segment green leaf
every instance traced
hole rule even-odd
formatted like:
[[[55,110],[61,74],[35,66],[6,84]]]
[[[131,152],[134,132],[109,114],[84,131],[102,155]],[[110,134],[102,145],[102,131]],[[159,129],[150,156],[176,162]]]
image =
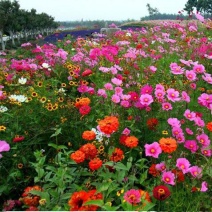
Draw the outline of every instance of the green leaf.
[[[104,204],[103,200],[90,200],[88,201],[82,205],[95,205],[101,207],[102,207],[103,203]]]
[[[128,170],[126,171],[130,170],[123,164],[119,162],[115,164],[114,167],[114,168],[124,170]]]

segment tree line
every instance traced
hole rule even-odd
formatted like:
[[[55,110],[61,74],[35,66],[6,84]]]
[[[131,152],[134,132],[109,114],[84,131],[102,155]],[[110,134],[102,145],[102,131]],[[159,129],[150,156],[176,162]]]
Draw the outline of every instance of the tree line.
[[[19,42],[21,37],[24,37],[27,41],[30,36],[35,36],[39,34],[47,33],[58,27],[60,25],[56,22],[55,22],[53,17],[45,13],[38,14],[36,10],[32,8],[30,11],[25,10],[20,8],[20,5],[17,0],[9,1],[11,0],[0,0],[0,41],[2,46],[2,50],[5,50],[5,43],[4,39],[3,39],[5,35],[9,35],[13,45],[15,46],[15,38],[17,38]]]

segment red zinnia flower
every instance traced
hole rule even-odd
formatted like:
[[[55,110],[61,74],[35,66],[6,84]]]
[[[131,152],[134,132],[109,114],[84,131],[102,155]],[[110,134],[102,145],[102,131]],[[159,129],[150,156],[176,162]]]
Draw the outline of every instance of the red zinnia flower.
[[[94,159],[96,157],[97,153],[97,149],[95,145],[93,144],[88,143],[84,145],[79,149],[79,150],[83,152],[85,155],[85,159]]]
[[[172,170],[172,173],[174,173],[177,180],[177,182],[184,182],[185,178],[185,177],[182,171],[181,170],[177,170],[176,169]]]
[[[42,191],[42,188],[39,186],[34,186],[30,187],[30,186],[25,189],[23,194],[22,195],[23,199],[22,200],[25,205],[32,206],[37,206],[39,203],[40,197],[36,195],[31,194],[30,191],[35,191],[33,190]]]
[[[19,142],[24,140],[26,138],[23,136],[16,135],[14,139],[13,138],[13,142]]]
[[[112,154],[110,158],[110,160],[114,161],[115,162],[121,161],[124,157],[124,155],[123,151],[119,148],[115,148],[115,149]]]
[[[158,119],[156,118],[149,118],[147,121],[147,125],[150,130],[155,130],[158,124]]]
[[[149,174],[150,174],[155,177],[160,175],[160,173],[156,168],[156,164],[152,164],[149,169]]]
[[[209,124],[208,122],[206,126],[209,131],[212,132],[212,122],[209,122]]]
[[[168,187],[164,185],[160,185],[155,187],[154,186],[153,193],[154,198],[161,201],[167,199],[171,194],[171,193]]]
[[[76,163],[80,163],[84,161],[85,159],[85,153],[79,150],[76,151],[70,155],[70,158],[76,162]]]
[[[82,74],[83,77],[88,76],[92,74],[92,70],[88,69],[86,69]]]
[[[99,169],[102,165],[102,160],[98,158],[94,158],[96,159],[92,159],[89,163],[89,168],[93,171]]]
[[[79,109],[79,113],[82,115],[86,115],[90,113],[91,109],[92,108],[88,105],[83,105],[85,106],[81,106]]]

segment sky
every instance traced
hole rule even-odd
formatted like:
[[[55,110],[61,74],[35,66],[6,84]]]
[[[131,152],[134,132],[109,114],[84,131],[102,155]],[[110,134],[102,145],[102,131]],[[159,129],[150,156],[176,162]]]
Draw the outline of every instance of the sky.
[[[70,21],[91,20],[114,20],[118,21],[132,19],[136,20],[140,20],[140,18],[148,15],[148,11],[146,6],[148,2],[152,8],[157,8],[161,14],[162,13],[176,14],[183,9],[187,1],[188,0],[18,0],[21,9],[24,9],[30,11],[33,7],[37,12],[39,14],[43,12],[53,17],[55,21]]]

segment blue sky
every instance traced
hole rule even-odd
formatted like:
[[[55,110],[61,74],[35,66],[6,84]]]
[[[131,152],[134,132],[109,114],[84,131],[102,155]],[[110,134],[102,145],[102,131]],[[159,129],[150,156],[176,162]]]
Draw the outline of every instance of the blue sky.
[[[131,19],[140,20],[141,17],[148,15],[146,4],[148,3],[154,8],[158,8],[159,12],[164,13],[170,13],[175,14],[179,11],[183,9],[187,1],[188,0],[18,0],[19,3],[22,9],[29,10],[32,8],[36,9],[38,14],[44,12],[54,17],[56,21],[64,21],[87,20],[124,20]]]

